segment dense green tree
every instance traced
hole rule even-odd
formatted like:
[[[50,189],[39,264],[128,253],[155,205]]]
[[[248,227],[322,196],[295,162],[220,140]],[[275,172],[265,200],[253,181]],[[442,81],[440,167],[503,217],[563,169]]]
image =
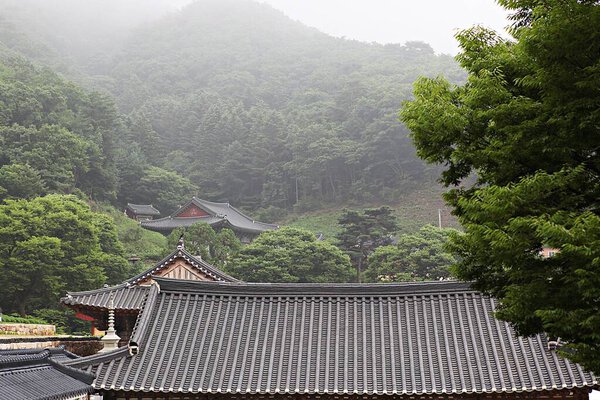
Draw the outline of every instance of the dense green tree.
[[[215,249],[217,241],[217,235],[211,226],[204,222],[198,222],[186,228],[176,228],[168,237],[168,245],[170,249],[175,249],[182,235],[184,236],[185,249],[192,254],[210,262],[215,254]]]
[[[112,100],[106,96],[91,92],[87,93],[63,79],[48,69],[35,66],[22,58],[5,51],[0,44],[0,166],[15,164],[29,165],[40,175],[42,183],[49,192],[69,193],[78,188],[94,199],[113,200],[115,195],[116,173],[114,162],[115,138],[119,122]]]
[[[264,232],[250,244],[244,247],[233,259],[227,268],[230,273],[242,280],[252,282],[313,282],[317,283],[336,282],[350,282],[354,276],[349,258],[340,250],[330,243],[323,241],[318,241],[314,234],[300,229],[287,227],[272,231]]]
[[[15,125],[11,127],[0,127],[0,158],[6,160],[8,166],[14,163],[27,164],[39,172],[44,184],[50,190],[54,192],[70,193],[80,185],[82,176],[90,169],[87,159],[88,142],[62,127],[45,125],[38,129],[34,127],[27,128]]]
[[[135,194],[132,200],[136,203],[147,204],[152,204],[164,214],[167,215],[174,211],[187,199],[191,198],[196,190],[196,187],[187,179],[182,177],[176,173],[157,167],[150,167],[145,169],[137,184],[134,188]]]
[[[361,281],[363,271],[368,268],[368,257],[376,248],[390,244],[392,240],[392,234],[397,228],[397,221],[392,209],[386,206],[370,209],[365,209],[361,211],[349,210],[345,210],[340,217],[338,223],[343,229],[337,236],[339,247],[349,255],[356,269],[356,276],[358,281]]]
[[[447,248],[451,234],[459,234],[456,230],[449,228],[438,228],[431,225],[426,225],[417,232],[412,234],[405,234],[398,236],[396,244],[378,247],[368,258],[369,268],[364,272],[365,280],[371,282],[381,281],[386,282],[397,281],[437,280],[450,278],[450,266],[456,263],[457,259]]]
[[[0,301],[5,311],[17,311],[23,315],[36,308],[58,307],[58,298],[68,290],[85,290],[100,287],[110,277],[112,284],[127,278],[126,261],[122,256],[122,249],[117,241],[114,225],[105,217],[92,212],[87,205],[73,196],[49,195],[28,200],[6,200],[0,207],[0,293]]]
[[[422,79],[415,85],[415,100],[404,105],[402,118],[411,130],[420,155],[428,161],[447,165],[441,179],[447,185],[460,185],[446,195],[466,233],[455,238],[455,250],[461,257],[457,270],[459,277],[475,281],[475,287],[492,294],[501,301],[498,316],[513,323],[520,334],[527,335],[543,331],[553,338],[559,337],[567,343],[565,355],[594,371],[600,371],[600,355],[598,303],[600,299],[600,210],[597,203],[600,193],[600,38],[600,6],[597,1],[555,0],[542,1],[500,0],[502,5],[515,13],[512,33],[516,41],[508,41],[483,28],[472,28],[457,35],[463,51],[457,58],[470,75],[465,86],[456,87],[443,79]],[[543,245],[561,249],[555,257],[543,258],[538,254]],[[465,179],[476,174],[475,184],[469,185]]]
[[[241,247],[240,241],[230,229],[223,228],[217,232],[209,225],[204,222],[198,222],[186,228],[178,228],[172,231],[167,238],[168,248],[172,251],[177,245],[183,234],[185,249],[190,253],[201,258],[211,264],[221,267],[225,265],[238,252]]]
[[[238,254],[242,247],[242,245],[239,239],[231,229],[223,228],[217,234],[216,241],[216,245],[214,248],[213,262],[217,265],[225,268],[229,262]]]
[[[5,197],[14,198],[31,198],[43,194],[47,190],[39,172],[27,164],[11,164],[0,167],[0,200]]]

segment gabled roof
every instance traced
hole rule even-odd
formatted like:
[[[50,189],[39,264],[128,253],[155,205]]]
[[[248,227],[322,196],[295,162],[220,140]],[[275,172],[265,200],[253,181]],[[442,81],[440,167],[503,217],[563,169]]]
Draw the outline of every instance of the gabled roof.
[[[69,364],[96,373],[95,389],[142,392],[222,393],[267,395],[280,394],[431,395],[530,392],[564,389],[588,389],[597,385],[595,378],[575,364],[561,358],[549,348],[545,336],[519,338],[508,324],[494,319],[495,300],[470,289],[468,284],[452,282],[385,284],[264,284],[182,281],[156,277],[146,305],[138,320],[131,344],[138,350],[132,356],[125,347],[113,352],[79,359]]]
[[[60,348],[46,349],[0,350],[0,398],[13,400],[62,399],[84,395],[93,391],[92,383],[95,375],[61,364],[61,362],[74,359],[75,355]]]
[[[160,211],[155,208],[151,205],[141,205],[137,204],[127,203],[127,208],[137,215],[148,215],[155,216],[160,215]]]
[[[133,285],[157,273],[172,263],[178,258],[184,259],[187,263],[206,275],[212,278],[216,281],[220,281],[231,282],[238,281],[237,279],[229,275],[203,260],[192,255],[184,249],[176,249],[176,250],[163,259],[153,267],[127,280],[126,283]]]
[[[222,203],[212,202],[193,197],[190,201],[181,207],[169,217],[141,222],[142,226],[151,230],[168,231],[180,227],[186,227],[198,222],[205,222],[212,226],[220,224],[225,224],[236,230],[252,233],[260,233],[269,230],[279,229],[278,225],[259,222],[252,219],[228,203]],[[191,205],[194,205],[207,212],[210,216],[192,217],[179,217],[177,216]]]
[[[60,300],[63,304],[71,306],[82,306],[95,308],[108,309],[111,294],[113,297],[115,309],[128,310],[140,310],[148,291],[148,286],[140,285],[141,281],[154,275],[166,268],[179,258],[184,260],[195,269],[217,281],[233,282],[238,280],[199,258],[193,256],[184,249],[177,249],[170,254],[154,266],[116,286],[107,287],[88,291],[72,292],[67,292],[67,295]]]

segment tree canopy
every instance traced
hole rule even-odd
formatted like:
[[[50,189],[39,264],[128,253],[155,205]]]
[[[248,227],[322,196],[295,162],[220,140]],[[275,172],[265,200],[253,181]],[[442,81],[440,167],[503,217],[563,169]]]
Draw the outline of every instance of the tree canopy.
[[[403,234],[398,237],[395,244],[378,247],[368,258],[368,268],[365,272],[365,280],[369,282],[387,282],[410,281],[433,280],[446,279],[450,277],[450,267],[457,262],[456,258],[447,248],[451,235],[458,234],[457,230],[449,228],[438,228],[431,225],[426,225],[417,232],[412,234]]]
[[[377,208],[365,209],[361,211],[351,210],[344,210],[339,219],[339,223],[343,230],[336,237],[339,247],[347,253],[356,269],[356,278],[360,283],[363,270],[368,268],[368,259],[370,254],[379,247],[387,245],[392,242],[392,235],[397,228],[397,221],[392,209],[386,206]]]
[[[493,32],[477,27],[461,32],[457,37],[463,50],[457,59],[469,73],[467,84],[456,87],[443,78],[432,79],[422,78],[414,85],[415,100],[405,104],[401,112],[402,119],[411,130],[419,155],[428,161],[446,165],[441,180],[447,185],[457,185],[446,197],[466,231],[454,241],[454,249],[461,258],[457,270],[460,279],[474,280],[477,288],[490,293],[500,300],[499,316],[513,323],[520,334],[526,335],[544,331],[550,336],[568,342],[565,355],[594,371],[600,371],[600,322],[597,305],[600,298],[600,210],[598,206],[600,169],[600,35],[600,6],[597,1],[555,0],[542,1],[500,0],[502,6],[514,12],[513,41],[503,39]],[[561,250],[554,257],[544,258],[539,254],[543,245]],[[476,182],[470,186],[468,178],[473,176]]]
[[[17,311],[24,314],[35,309],[58,307],[58,299],[68,290],[86,290],[100,287],[104,283],[118,283],[130,276],[131,271],[118,238],[114,224],[107,216],[92,212],[88,205],[74,197],[54,194],[27,200],[6,200],[4,204],[0,204],[0,288],[0,301],[5,312]]]
[[[202,0],[147,24],[135,25],[147,11],[144,1],[129,1],[130,7],[119,14],[133,23],[129,29],[104,10],[106,0],[73,1],[61,0],[49,8],[44,0],[21,2],[0,0],[0,6],[8,1],[12,10],[1,17],[8,28],[0,31],[0,42],[45,64],[62,65],[67,58],[72,64],[63,73],[85,84],[111,93],[121,113],[119,133],[116,142],[116,187],[119,204],[136,200],[158,204],[159,199],[148,200],[147,186],[140,179],[157,176],[155,167],[183,176],[202,192],[202,197],[255,209],[273,206],[287,210],[330,203],[395,199],[408,189],[433,180],[434,172],[415,156],[406,128],[394,117],[398,103],[410,96],[411,83],[421,74],[434,76],[445,70],[456,82],[464,76],[450,56],[436,55],[426,43],[379,45],[334,38],[297,23],[268,5],[238,0]],[[101,19],[88,12],[95,8]]]
[[[227,266],[227,270],[234,276],[242,280],[252,282],[293,282],[306,283],[349,282],[353,280],[354,274],[348,256],[332,244],[324,241],[319,241],[313,233],[295,228],[285,227],[280,229],[261,233],[252,243],[244,247],[240,251]]]
[[[224,268],[239,251],[241,247],[241,243],[232,230],[225,228],[216,232],[211,226],[204,222],[198,222],[186,228],[178,228],[172,231],[167,240],[170,251],[176,247],[182,234],[183,236],[186,250],[195,256],[199,256],[204,260],[211,264]]]

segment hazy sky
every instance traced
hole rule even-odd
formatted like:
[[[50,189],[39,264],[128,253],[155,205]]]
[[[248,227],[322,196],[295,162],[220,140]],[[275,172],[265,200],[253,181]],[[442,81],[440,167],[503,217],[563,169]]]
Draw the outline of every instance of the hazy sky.
[[[284,12],[288,16],[307,25],[334,36],[369,42],[392,43],[402,43],[412,40],[420,40],[429,43],[437,53],[457,54],[458,49],[454,35],[456,31],[476,24],[480,24],[501,32],[508,25],[506,11],[497,5],[494,0],[261,0]]]

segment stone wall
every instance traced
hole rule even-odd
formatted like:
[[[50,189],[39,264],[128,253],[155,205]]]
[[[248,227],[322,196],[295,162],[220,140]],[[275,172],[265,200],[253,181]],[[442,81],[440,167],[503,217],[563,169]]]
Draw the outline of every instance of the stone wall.
[[[99,339],[94,337],[47,337],[29,338],[25,339],[16,337],[12,338],[8,336],[0,336],[0,350],[4,349],[9,350],[35,348],[43,349],[57,347],[61,345],[65,345],[65,349],[80,356],[85,356],[97,353],[103,346]]]
[[[38,324],[9,323],[0,323],[0,335],[7,335],[30,336],[52,336],[56,334],[56,330],[54,325]]]

